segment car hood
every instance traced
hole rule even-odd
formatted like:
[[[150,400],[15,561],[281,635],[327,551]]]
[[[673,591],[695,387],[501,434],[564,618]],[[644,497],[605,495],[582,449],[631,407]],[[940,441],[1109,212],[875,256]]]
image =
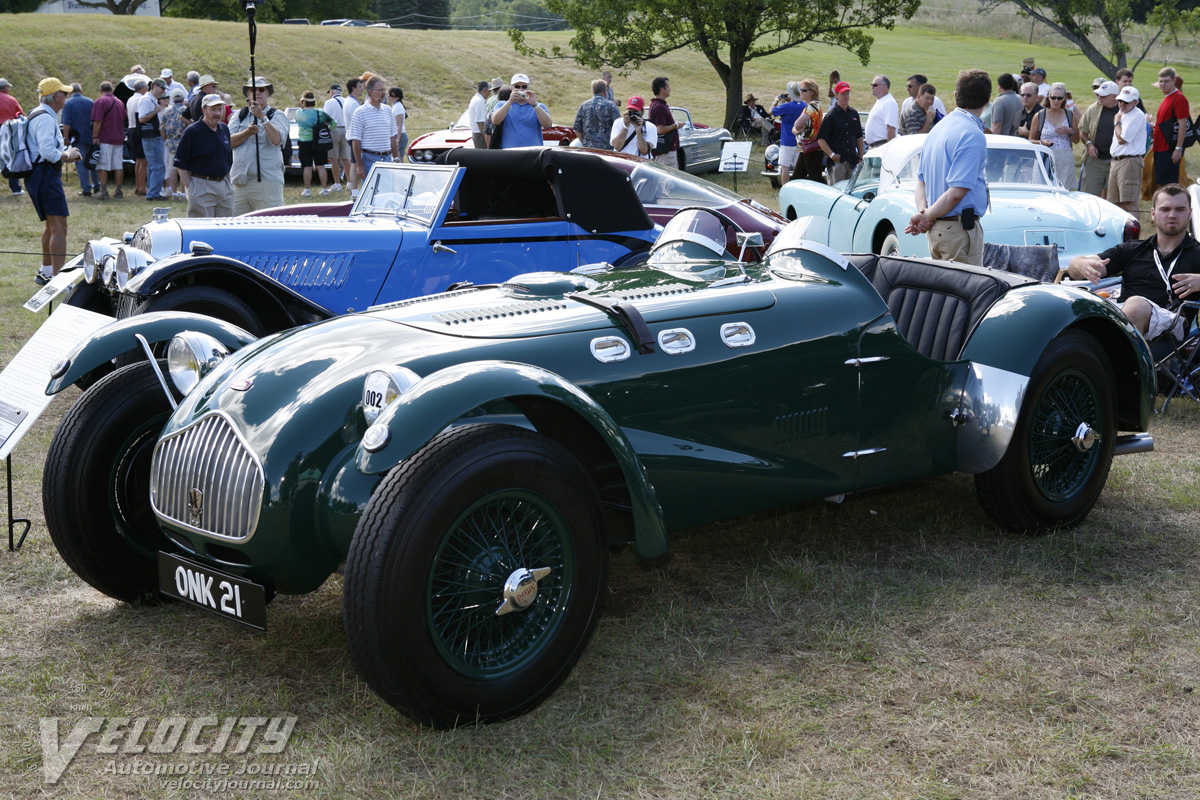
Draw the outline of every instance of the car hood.
[[[1075,229],[1093,229],[1106,223],[1106,210],[1111,218],[1118,216],[1116,208],[1094,196],[1083,192],[1063,192],[996,189],[992,191],[989,217],[993,224],[1004,228],[1059,227]],[[1115,232],[1118,236],[1121,232],[1119,227]]]

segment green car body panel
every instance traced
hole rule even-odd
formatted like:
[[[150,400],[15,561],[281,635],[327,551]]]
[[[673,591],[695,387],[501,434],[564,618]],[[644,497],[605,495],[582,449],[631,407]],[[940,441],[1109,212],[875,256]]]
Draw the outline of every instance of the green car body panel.
[[[215,413],[228,421],[262,465],[264,487],[256,524],[246,538],[233,541],[200,533],[159,516],[160,523],[187,552],[286,594],[316,589],[344,560],[360,516],[386,472],[410,457],[448,426],[465,421],[510,421],[539,430],[582,452],[590,449],[597,469],[618,470],[625,493],[611,504],[629,519],[629,537],[644,556],[660,555],[670,547],[667,532],[803,500],[916,479],[961,469],[959,432],[952,421],[973,369],[981,365],[1026,380],[1047,343],[1062,330],[1081,325],[1106,345],[1118,374],[1136,370],[1142,377],[1121,391],[1117,406],[1124,430],[1145,430],[1153,374],[1143,341],[1106,302],[1077,290],[1022,287],[1011,289],[974,328],[959,359],[944,361],[922,355],[901,336],[885,301],[859,269],[818,252],[793,250],[754,268],[715,267],[712,273],[637,268],[593,276],[519,276],[503,286],[450,292],[323,321],[254,343],[214,321],[200,328],[238,349],[183,399],[162,433],[160,444]],[[137,316],[104,330],[80,347],[69,370],[47,389],[57,392],[104,355],[128,350],[116,339],[147,328],[160,340],[170,327],[200,326],[189,314]],[[405,368],[421,379],[388,406],[375,422],[390,434],[372,453],[361,444],[369,426],[362,408],[363,383],[372,369]],[[636,327],[570,295],[635,306],[656,341],[651,353],[637,352]],[[628,357],[605,363],[593,353],[597,341],[615,338],[628,344]],[[722,331],[730,323],[753,331],[752,344],[730,344]],[[664,334],[690,340],[693,349],[667,354],[659,340]]]

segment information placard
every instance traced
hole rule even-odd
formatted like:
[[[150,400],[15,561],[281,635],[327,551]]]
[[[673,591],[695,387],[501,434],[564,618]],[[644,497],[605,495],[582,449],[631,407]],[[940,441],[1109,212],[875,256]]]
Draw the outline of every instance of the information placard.
[[[113,317],[62,304],[48,318],[0,373],[0,459],[5,459],[28,430],[53,399],[45,393],[52,369],[79,343],[101,328],[113,322]]]
[[[720,161],[719,172],[747,172],[749,167],[752,142],[730,142],[723,144]]]
[[[83,279],[83,269],[63,270],[56,275],[24,304],[23,308],[34,313],[38,312],[48,303]]]

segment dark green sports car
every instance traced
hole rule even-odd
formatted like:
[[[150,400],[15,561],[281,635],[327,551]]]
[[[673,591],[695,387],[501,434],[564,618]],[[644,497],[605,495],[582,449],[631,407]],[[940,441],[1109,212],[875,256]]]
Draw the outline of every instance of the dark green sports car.
[[[355,661],[371,688],[404,713],[436,727],[509,718],[534,708],[562,682],[584,650],[602,609],[609,546],[629,542],[646,558],[668,552],[670,531],[757,510],[955,471],[975,474],[981,503],[1001,525],[1026,532],[1073,526],[1084,520],[1103,489],[1113,455],[1150,450],[1153,367],[1144,341],[1111,304],[1080,290],[1041,284],[1015,275],[924,260],[840,254],[804,240],[803,221],[784,231],[763,256],[756,235],[739,233],[718,212],[685,209],[668,224],[645,266],[619,270],[603,264],[566,273],[538,273],[375,308],[258,339],[222,321],[181,312],[150,313],[117,322],[79,346],[55,371],[48,393],[57,392],[134,347],[169,355],[122,368],[93,384],[67,413],[54,440],[44,475],[44,514],[64,561],[100,592],[132,602],[166,595],[261,629],[273,594],[311,592],[342,569],[346,636]],[[742,247],[736,260],[726,249],[731,235]]]

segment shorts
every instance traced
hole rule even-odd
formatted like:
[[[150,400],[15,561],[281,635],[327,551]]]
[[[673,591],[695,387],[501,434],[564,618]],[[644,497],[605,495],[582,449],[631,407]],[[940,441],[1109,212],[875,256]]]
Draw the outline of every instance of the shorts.
[[[32,201],[40,221],[45,221],[48,216],[69,216],[69,211],[61,177],[61,167],[60,163],[48,164],[40,162],[25,180],[26,191]]]
[[[311,141],[299,141],[298,145],[299,163],[302,168],[306,168],[315,166],[319,167],[323,167],[327,165],[327,156],[329,151],[315,150]]]
[[[779,153],[779,167],[789,169],[789,171],[794,170],[797,162],[798,152],[798,147],[794,146],[787,146],[781,145]]]
[[[128,138],[128,144],[131,156],[134,160],[144,160],[146,157],[144,151],[141,137],[139,132],[135,130]]]
[[[1172,333],[1176,337],[1182,339],[1184,334],[1182,315],[1166,310],[1147,298],[1141,297],[1151,308],[1151,317],[1145,339],[1151,341],[1168,332]],[[1121,302],[1118,307],[1124,306]]]
[[[1107,200],[1112,203],[1127,203],[1140,201],[1141,195],[1141,185],[1143,162],[1140,157],[1113,159],[1110,166],[1107,188]]]
[[[344,159],[349,160],[352,154],[351,146],[346,137],[347,132],[344,128],[338,127],[331,130],[333,144],[333,148],[327,153],[328,158],[332,160]]]
[[[96,168],[99,170],[112,171],[123,170],[123,144],[109,144],[101,143],[99,161]]]

